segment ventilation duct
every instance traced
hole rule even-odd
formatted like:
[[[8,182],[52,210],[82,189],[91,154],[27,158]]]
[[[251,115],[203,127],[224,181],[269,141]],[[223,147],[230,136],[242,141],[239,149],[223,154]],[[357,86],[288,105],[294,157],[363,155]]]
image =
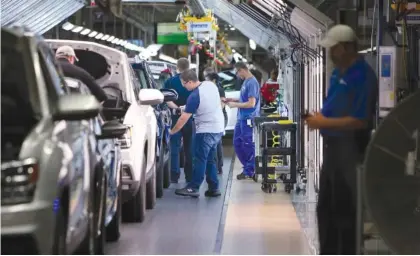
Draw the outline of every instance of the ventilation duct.
[[[1,0],[1,27],[16,26],[24,26],[36,33],[41,34],[46,32],[73,14],[85,5],[85,0],[28,0],[24,1],[18,0]]]

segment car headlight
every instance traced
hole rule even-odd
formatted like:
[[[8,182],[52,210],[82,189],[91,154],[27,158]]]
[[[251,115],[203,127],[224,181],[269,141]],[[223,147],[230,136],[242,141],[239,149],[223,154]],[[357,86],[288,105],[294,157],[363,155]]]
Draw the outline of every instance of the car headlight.
[[[119,142],[120,144],[122,149],[126,149],[131,147],[132,143],[132,125],[127,125],[127,130],[123,137],[120,140],[119,138]]]
[[[39,174],[39,168],[38,164],[36,160],[32,158],[23,160],[13,161],[1,164],[1,205],[10,205],[15,204],[28,203],[32,201],[35,192],[36,184],[38,180]]]

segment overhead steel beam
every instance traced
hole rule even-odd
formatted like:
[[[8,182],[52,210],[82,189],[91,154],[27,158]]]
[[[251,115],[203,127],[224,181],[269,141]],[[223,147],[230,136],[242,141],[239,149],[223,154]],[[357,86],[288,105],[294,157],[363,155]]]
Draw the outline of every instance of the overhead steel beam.
[[[329,27],[334,24],[334,21],[331,19],[326,15],[320,11],[315,7],[304,0],[287,0],[296,6],[298,8],[317,21],[327,27]]]

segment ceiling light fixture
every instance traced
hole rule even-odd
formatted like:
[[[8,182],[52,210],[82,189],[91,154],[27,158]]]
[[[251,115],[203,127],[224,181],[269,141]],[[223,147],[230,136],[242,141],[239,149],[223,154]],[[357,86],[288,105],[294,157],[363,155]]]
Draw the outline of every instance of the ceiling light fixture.
[[[74,28],[75,27],[72,23],[68,22],[66,22],[62,25],[62,29],[69,31],[70,30]]]
[[[103,39],[104,41],[108,39],[110,36],[111,35],[105,35],[102,37],[102,41]]]
[[[73,27],[72,32],[77,33],[81,32],[83,29],[83,27],[81,26],[79,26],[74,28]]]

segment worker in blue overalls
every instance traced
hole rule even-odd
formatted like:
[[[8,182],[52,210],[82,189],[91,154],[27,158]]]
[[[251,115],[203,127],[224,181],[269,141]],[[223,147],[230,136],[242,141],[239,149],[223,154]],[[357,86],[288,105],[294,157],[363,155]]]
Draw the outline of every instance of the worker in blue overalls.
[[[254,117],[259,116],[260,112],[260,87],[259,82],[252,74],[245,63],[241,62],[237,62],[235,65],[237,76],[244,81],[240,93],[240,99],[233,102],[231,98],[227,100],[227,105],[231,108],[238,108],[237,124],[235,125],[233,143],[236,154],[239,160],[243,166],[243,170],[237,177],[238,180],[248,179],[253,177],[255,170],[255,144],[253,141],[253,129],[252,125]]]
[[[190,118],[180,131],[172,135],[170,140],[171,146],[171,183],[178,183],[180,175],[180,161],[181,139],[183,139],[184,161],[184,171],[186,182],[190,182],[192,177],[193,151],[195,131],[195,126],[193,118]],[[178,74],[168,79],[164,84],[164,88],[173,89],[178,93],[178,99],[174,102],[167,102],[172,111],[172,124],[175,125],[182,113],[182,107],[186,106],[187,99],[191,93],[182,85],[179,74],[189,69],[189,60],[185,58],[180,58],[177,62],[177,72]]]
[[[356,255],[356,168],[363,158],[365,148],[369,140],[373,124],[377,95],[377,85],[378,81],[375,72],[363,58],[358,55],[357,38],[353,29],[345,25],[336,25],[330,29],[320,45],[328,50],[335,66],[330,79],[330,87],[321,112],[305,116],[305,121],[310,129],[320,129],[326,145],[320,179],[320,188],[318,197],[317,214],[320,249],[320,254],[327,254]]]

